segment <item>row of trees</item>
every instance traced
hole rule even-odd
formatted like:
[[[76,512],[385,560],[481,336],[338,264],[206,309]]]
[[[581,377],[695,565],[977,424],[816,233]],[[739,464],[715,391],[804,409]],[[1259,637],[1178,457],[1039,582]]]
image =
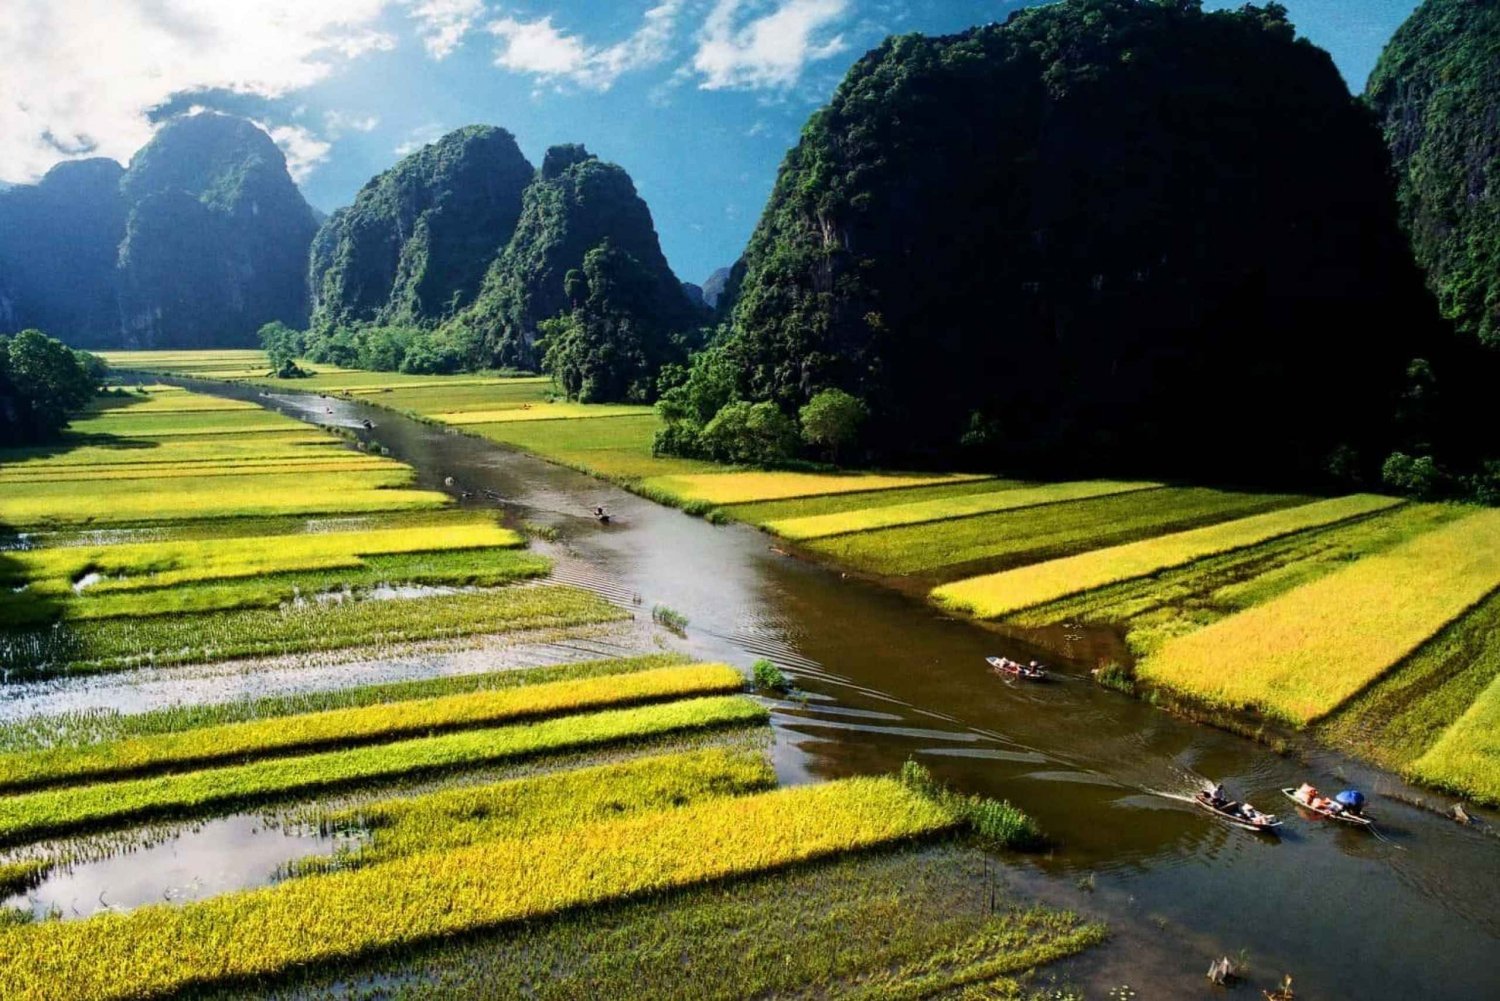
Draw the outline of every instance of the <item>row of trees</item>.
[[[28,329],[9,337],[0,335],[0,447],[41,442],[56,437],[66,426],[71,415],[81,408],[92,398],[107,374],[107,365],[95,355],[70,348],[37,330]]]

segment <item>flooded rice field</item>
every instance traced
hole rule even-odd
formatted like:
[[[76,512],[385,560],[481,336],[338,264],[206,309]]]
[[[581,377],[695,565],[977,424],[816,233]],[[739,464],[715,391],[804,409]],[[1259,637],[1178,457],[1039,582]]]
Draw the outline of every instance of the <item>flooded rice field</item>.
[[[1463,828],[1413,801],[1446,802],[1329,751],[1286,757],[1244,738],[1194,724],[1091,683],[1086,670],[1108,635],[1054,628],[1023,642],[945,616],[910,595],[772,550],[769,538],[745,526],[717,527],[535,458],[356,403],[193,384],[202,391],[252,398],[313,421],[354,429],[418,470],[420,486],[469,495],[462,503],[553,528],[557,540],[534,545],[557,562],[556,576],[637,610],[635,626],[601,628],[581,639],[540,637],[403,650],[389,657],[336,655],[52,680],[0,688],[0,719],[56,712],[135,711],[171,705],[627,654],[655,649],[664,641],[697,657],[746,665],[762,655],[778,662],[796,683],[797,696],[774,705],[775,765],[784,782],[890,771],[914,757],[961,790],[1011,799],[1036,817],[1058,846],[1045,858],[1015,857],[1006,879],[1029,894],[1109,921],[1112,940],[1056,971],[1097,998],[1127,983],[1143,998],[1211,996],[1203,971],[1218,955],[1244,956],[1258,979],[1293,974],[1299,995],[1311,998],[1500,997],[1500,969],[1490,960],[1500,940],[1500,841],[1482,826]],[[333,849],[329,837],[246,814],[195,825],[124,855],[78,863],[49,876],[30,897],[32,907],[71,915],[165,899],[184,899],[269,880],[288,860]],[[1371,793],[1379,835],[1300,819],[1278,790],[1305,780],[1334,788],[1347,781]],[[1288,821],[1277,839],[1229,828],[1195,808],[1189,797],[1207,776]],[[1041,657],[1057,670],[1048,684],[1008,684],[988,672],[983,657],[999,653],[1022,660]],[[659,604],[688,617],[680,640],[651,627],[649,610]],[[589,514],[597,504],[609,508],[613,523],[599,526]]]

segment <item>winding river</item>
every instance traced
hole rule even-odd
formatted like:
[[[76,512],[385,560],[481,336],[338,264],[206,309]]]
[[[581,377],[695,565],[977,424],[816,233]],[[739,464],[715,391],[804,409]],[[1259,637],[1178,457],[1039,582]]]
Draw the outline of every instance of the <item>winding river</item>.
[[[1045,857],[1016,857],[1003,876],[1019,892],[1100,917],[1112,926],[1110,943],[1048,972],[1098,998],[1127,983],[1143,998],[1216,996],[1203,971],[1219,955],[1244,956],[1258,987],[1292,973],[1299,998],[1500,998],[1500,839],[1480,828],[1464,828],[1408,801],[1446,802],[1330,751],[1286,758],[1252,741],[1191,723],[1088,682],[1082,651],[1095,639],[1059,631],[1046,657],[1061,676],[1048,685],[1009,685],[988,673],[982,657],[998,652],[1029,660],[1039,651],[939,613],[915,598],[773,550],[770,537],[744,526],[715,526],[536,458],[358,403],[191,383],[197,390],[255,400],[317,422],[357,428],[365,417],[377,424],[371,436],[417,470],[421,485],[442,490],[447,476],[473,495],[462,503],[493,508],[486,491],[499,495],[509,517],[554,525],[559,539],[537,546],[558,561],[558,576],[648,609],[659,602],[688,616],[682,648],[696,656],[743,664],[768,656],[786,668],[801,694],[774,707],[775,761],[784,782],[893,770],[912,756],[959,789],[1012,799],[1036,816],[1058,847]],[[1305,779],[1327,788],[1355,782],[1372,795],[1380,836],[1299,819],[1277,790]],[[1262,807],[1288,816],[1278,841],[1224,827],[1187,801],[1204,776],[1220,779]],[[98,683],[82,679],[12,687],[2,711],[82,698]],[[599,526],[587,514],[598,503],[611,510],[613,524]],[[152,683],[171,693],[178,673],[159,671]]]

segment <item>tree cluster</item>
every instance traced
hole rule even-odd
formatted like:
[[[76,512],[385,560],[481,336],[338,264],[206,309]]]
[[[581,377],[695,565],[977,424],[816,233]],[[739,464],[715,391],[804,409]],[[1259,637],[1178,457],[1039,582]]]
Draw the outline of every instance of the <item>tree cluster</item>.
[[[94,396],[107,373],[107,367],[101,359],[87,352],[72,349],[37,330],[28,329],[11,336],[0,335],[0,447],[41,442],[54,438],[66,427],[70,417]]]

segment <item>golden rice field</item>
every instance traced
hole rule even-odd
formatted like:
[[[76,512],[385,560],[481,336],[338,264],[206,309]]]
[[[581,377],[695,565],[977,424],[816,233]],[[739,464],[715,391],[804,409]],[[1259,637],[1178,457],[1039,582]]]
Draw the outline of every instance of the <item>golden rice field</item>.
[[[629,981],[578,981],[586,966],[524,975],[546,997],[723,992],[730,969],[767,984],[914,996],[961,988],[1014,994],[1031,970],[1100,942],[1102,927],[974,885],[994,846],[1034,844],[1036,827],[1017,807],[952,794],[926,779],[857,778],[777,790],[764,704],[747,696],[740,668],[661,655],[360,685],[354,673],[328,690],[279,692],[273,664],[259,696],[134,713],[41,717],[0,726],[0,876],[12,906],[0,906],[0,998],[135,998],[198,991],[258,994],[293,988],[311,973],[377,985],[396,963],[402,982],[442,984],[455,972],[446,956],[485,945],[489,960],[462,963],[463,977],[495,978],[482,996],[515,996],[515,966],[562,948],[633,967]],[[538,630],[559,650],[582,628],[631,616],[593,593],[564,585],[505,586],[549,573],[550,563],[492,515],[454,510],[444,495],[414,490],[409,469],[270,411],[164,386],[107,398],[59,446],[0,455],[0,529],[26,533],[0,555],[0,664],[12,678],[358,648],[405,651],[416,641]],[[640,455],[657,419],[642,408],[587,409],[546,399],[544,381],[504,377],[397,377],[323,369],[293,388],[356,395],[627,478],[704,472],[714,467]],[[55,914],[39,904],[80,860],[111,859],[178,838],[186,860],[235,874],[226,888],[183,903],[100,903],[99,913]],[[203,861],[200,831],[245,820],[321,838],[322,852],[293,858],[269,876],[221,848]],[[164,353],[150,356],[161,369],[206,378],[263,379],[258,352]],[[776,933],[724,954],[730,931],[704,939],[704,925],[750,913]],[[956,489],[978,478],[875,476],[839,490]],[[750,472],[724,496],[781,499],[806,488]],[[593,943],[599,920],[646,921],[652,932],[620,943]],[[889,933],[889,900],[920,912],[921,920]],[[160,880],[168,898],[176,875],[143,867],[131,879]]]
[[[1460,584],[1447,603],[1440,586],[1399,630],[1378,629],[1357,611],[1346,618],[1341,610],[1364,601],[1360,578],[1395,571],[1388,561],[1461,515],[1440,505],[1399,505],[1394,499],[1365,495],[1325,499],[1107,481],[1041,484],[972,475],[832,474],[727,470],[709,463],[651,456],[650,445],[660,421],[642,408],[581,406],[556,399],[546,379],[490,374],[416,377],[315,367],[315,377],[293,384],[265,378],[264,360],[251,351],[119,356],[118,363],[281,387],[343,394],[455,427],[621,483],[648,497],[715,518],[755,525],[815,557],[886,578],[913,577],[946,609],[1031,626],[1076,619],[1118,626],[1141,663],[1140,678],[1212,703],[1255,707],[1297,722],[1322,718],[1327,740],[1408,773],[1498,674],[1490,642],[1469,638],[1466,660],[1437,656],[1422,644],[1466,621],[1465,610],[1484,596]],[[1320,658],[1339,666],[1314,683],[1297,681]],[[1453,534],[1478,548],[1473,523]]]
[[[194,820],[251,807],[303,802],[292,814],[358,838],[330,855],[305,857],[273,885],[235,890],[190,903],[148,905],[75,919],[10,922],[0,927],[0,996],[19,998],[134,998],[218,985],[268,989],[313,963],[346,979],[376,974],[394,948],[547,934],[572,935],[574,915],[612,908],[650,892],[656,942],[690,952],[703,930],[695,891],[733,877],[736,894],[774,894],[784,879],[812,880],[795,905],[811,925],[842,915],[838,923],[798,933],[807,948],[832,948],[862,908],[842,895],[871,878],[889,879],[905,864],[886,852],[948,833],[966,824],[965,803],[889,778],[852,779],[779,790],[765,752],[734,736],[766,723],[767,710],[739,694],[743,676],[725,665],[667,665],[651,661],[517,672],[469,681],[459,677],[327,696],[351,705],[319,710],[320,699],[254,705],[255,718],[215,724],[221,714],[166,712],[123,739],[71,741],[66,723],[50,732],[64,743],[1,757],[8,785],[66,785],[0,797],[0,839],[46,850],[47,839],[107,826]],[[976,909],[952,896],[974,880],[955,871],[945,905],[951,915],[893,953],[849,951],[849,984],[877,975],[904,992],[946,976],[958,983],[1012,984],[1008,977],[1096,944],[1104,932],[1069,915],[1034,908]],[[496,773],[498,780],[400,792],[405,779]],[[52,865],[44,855],[5,868],[15,885],[41,885]],[[980,934],[1010,937],[955,965],[946,959]],[[348,807],[322,806],[348,789],[377,791],[384,785],[393,793]],[[926,865],[950,866],[972,849],[933,848]],[[532,773],[505,771],[537,758],[558,760],[564,767]],[[782,956],[783,975],[811,980],[811,966]],[[462,725],[459,732],[403,739],[403,733]],[[196,769],[143,778],[120,777],[159,768]],[[607,756],[595,763],[566,756],[590,749]]]
[[[737,472],[657,477],[645,480],[642,485],[650,494],[661,494],[681,502],[727,505],[843,493],[851,493],[924,486],[939,486],[986,478],[981,476],[961,474],[932,475],[832,474],[770,472]]]
[[[584,627],[624,615],[593,595],[559,586],[511,596],[492,589],[550,572],[548,560],[522,550],[523,537],[488,517],[452,511],[446,494],[412,488],[412,470],[398,462],[355,449],[338,437],[277,413],[170,386],[146,386],[102,398],[55,446],[0,452],[0,532],[26,532],[33,541],[0,557],[0,579],[11,595],[0,607],[0,667],[26,674],[123,668],[530,629]],[[441,603],[421,596],[363,607],[362,598],[384,585],[480,589]],[[336,531],[314,528],[315,515],[354,516]],[[105,537],[88,534],[100,527],[119,529]]]
[[[1497,677],[1427,751],[1410,765],[1410,773],[1422,781],[1489,803],[1500,803],[1500,677]]]
[[[503,839],[436,854],[421,854],[361,869],[315,876],[181,906],[153,905],[125,914],[23,926],[4,934],[5,960],[0,966],[0,995],[10,998],[123,998],[157,994],[221,980],[265,976],[309,963],[352,959],[371,952],[491,928],[653,891],[681,888],[732,875],[744,876],[851,851],[938,833],[957,825],[954,816],[893,780],[852,779],[743,796],[518,840]]]
[[[1229,618],[1165,644],[1139,667],[1144,679],[1223,705],[1256,707],[1300,725],[1326,715],[1412,653],[1429,638],[1500,587],[1500,511],[1481,511]]]
[[[775,534],[796,541],[870,531],[877,529],[947,520],[1042,505],[1156,488],[1161,484],[1111,481],[1085,481],[1026,488],[1020,488],[973,496],[917,501],[829,514],[815,515],[763,522],[762,527]]]
[[[1075,594],[1147,575],[1307,529],[1318,528],[1397,506],[1400,500],[1373,495],[1352,495],[1262,514],[1184,532],[1169,534],[986,576],[953,582],[933,590],[931,598],[943,607],[984,618],[994,618]]]

